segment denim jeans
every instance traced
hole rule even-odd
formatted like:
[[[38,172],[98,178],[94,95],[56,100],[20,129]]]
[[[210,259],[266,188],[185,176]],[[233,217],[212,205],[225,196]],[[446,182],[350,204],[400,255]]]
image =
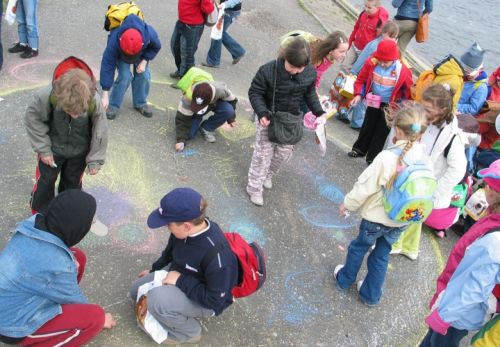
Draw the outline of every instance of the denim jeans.
[[[132,82],[132,91],[133,107],[138,108],[145,106],[147,103],[147,98],[149,93],[151,76],[148,63],[145,70],[143,73],[137,73],[135,64],[132,65],[124,62],[119,58],[117,64],[118,75],[113,85],[110,98],[110,107],[117,109],[119,109],[122,103],[126,90]],[[133,73],[131,73],[131,65],[133,69]]]
[[[368,257],[367,262],[368,273],[359,292],[360,299],[371,306],[379,303],[382,293],[382,289],[386,273],[392,244],[397,241],[404,227],[390,227],[362,219],[358,237],[351,242],[349,246],[346,261],[344,266],[337,275],[337,284],[340,289],[346,290],[356,281],[356,277],[360,269],[365,255],[372,245],[376,244],[375,248]]]
[[[227,10],[224,15],[224,21],[222,39],[220,40],[211,40],[211,45],[207,55],[206,63],[213,65],[220,65],[220,60],[221,54],[222,44],[224,45],[231,55],[233,59],[241,58],[245,53],[245,49],[235,40],[229,35],[227,31],[229,27],[237,18],[240,14],[240,11],[233,11]]]
[[[196,25],[190,25],[182,23],[178,20],[175,25],[174,31],[172,35],[170,44],[172,53],[176,64],[177,71],[181,77],[193,66],[195,65],[195,58],[194,56],[198,46],[199,41],[203,33],[204,28],[204,24]]]
[[[204,117],[198,116],[193,117],[191,128],[189,134],[189,140],[195,137],[200,127],[200,126],[207,131],[213,132],[219,127],[227,121],[235,117],[235,111],[231,105],[232,104],[222,100],[216,102],[215,110],[214,108],[213,112],[214,114],[204,121],[202,122]]]
[[[431,329],[429,329],[427,334],[424,339],[421,343],[419,347],[458,347],[460,344],[460,340],[468,334],[468,330],[462,330],[451,327],[449,327],[446,335],[442,335],[436,332]]]
[[[19,42],[23,44],[27,44],[34,49],[38,49],[39,45],[38,24],[37,18],[37,14],[38,0],[18,0],[17,5],[16,15],[16,19],[18,23],[18,30]]]
[[[1,38],[1,26],[3,19],[3,2],[4,1],[0,2],[0,71],[3,65],[3,48]]]

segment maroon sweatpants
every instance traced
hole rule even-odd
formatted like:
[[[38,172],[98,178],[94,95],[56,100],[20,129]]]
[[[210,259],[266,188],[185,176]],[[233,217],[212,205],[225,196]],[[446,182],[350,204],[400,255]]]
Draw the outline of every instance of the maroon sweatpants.
[[[101,306],[93,304],[62,304],[62,313],[58,315],[40,327],[38,330],[21,341],[20,346],[27,346],[46,347],[53,346],[76,346],[80,346],[88,342],[98,334],[103,329],[105,317],[105,312]],[[78,282],[82,279],[86,263],[86,257],[84,253],[77,248],[71,248],[79,265],[77,278]]]

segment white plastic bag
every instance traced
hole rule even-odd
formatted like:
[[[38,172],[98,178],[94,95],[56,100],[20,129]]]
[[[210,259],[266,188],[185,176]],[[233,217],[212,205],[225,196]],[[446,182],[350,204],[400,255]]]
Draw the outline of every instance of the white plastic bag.
[[[156,343],[160,344],[168,338],[168,333],[163,327],[148,311],[145,318],[144,323],[144,329]],[[152,289],[163,285],[162,280],[167,276],[168,272],[164,270],[154,271],[154,280],[150,282],[146,283],[142,285],[138,288],[138,294],[136,300],[138,302],[142,295],[146,294]]]
[[[211,34],[211,39],[217,40],[221,40],[222,38],[224,22],[224,8],[223,6],[219,9],[218,18],[216,24],[212,27]]]
[[[12,25],[15,23],[16,17],[16,10],[17,0],[9,0],[6,8],[5,15],[5,20],[9,23],[7,24]]]

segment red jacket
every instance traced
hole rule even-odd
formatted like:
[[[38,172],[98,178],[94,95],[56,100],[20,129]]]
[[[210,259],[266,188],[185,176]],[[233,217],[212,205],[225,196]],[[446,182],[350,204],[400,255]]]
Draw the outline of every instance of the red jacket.
[[[353,43],[358,50],[362,50],[366,45],[368,43],[377,37],[377,33],[376,30],[378,22],[381,21],[381,27],[387,21],[389,16],[387,11],[381,6],[378,11],[374,15],[370,15],[364,11],[361,12],[357,20],[349,38],[349,48]]]
[[[397,81],[393,91],[391,95],[390,102],[398,102],[402,100],[406,100],[410,98],[410,89],[413,83],[411,71],[407,68],[405,64],[401,62],[401,67]],[[373,72],[378,62],[376,58],[372,57],[365,62],[354,84],[354,96],[361,95],[363,87],[364,85],[366,89],[363,95],[365,95],[371,91],[371,88],[373,76]]]
[[[433,306],[440,293],[445,289],[453,274],[464,256],[465,252],[470,245],[476,240],[492,229],[500,227],[500,214],[492,214],[494,215],[489,215],[482,218],[478,221],[459,239],[450,252],[446,266],[438,278],[436,291],[429,304],[430,309]],[[500,285],[496,285],[494,289],[494,293],[497,298],[500,296]]]
[[[185,24],[193,25],[197,25],[204,24],[204,15],[208,15],[210,13],[214,10],[214,3],[210,0],[178,0],[178,17],[181,22]]]

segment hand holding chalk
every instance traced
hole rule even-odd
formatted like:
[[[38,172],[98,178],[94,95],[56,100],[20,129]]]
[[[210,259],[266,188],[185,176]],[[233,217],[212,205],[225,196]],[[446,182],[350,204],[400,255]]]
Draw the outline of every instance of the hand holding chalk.
[[[53,168],[57,168],[57,166],[55,162],[54,161],[53,155],[47,155],[49,156],[41,157],[40,158],[40,159],[44,164]]]

